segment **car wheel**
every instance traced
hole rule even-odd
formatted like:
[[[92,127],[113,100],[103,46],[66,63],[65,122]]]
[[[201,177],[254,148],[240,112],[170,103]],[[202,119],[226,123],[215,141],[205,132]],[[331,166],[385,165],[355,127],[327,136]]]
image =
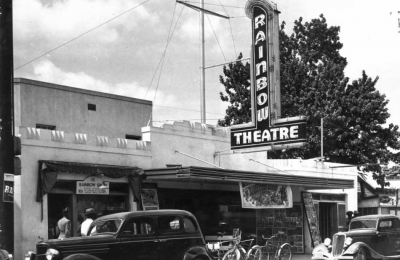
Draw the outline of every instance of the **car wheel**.
[[[85,254],[73,254],[75,255],[71,255],[63,259],[64,260],[101,260],[100,258],[93,256]]]
[[[364,248],[360,248],[357,253],[354,259],[355,260],[367,260],[367,257],[366,252]]]

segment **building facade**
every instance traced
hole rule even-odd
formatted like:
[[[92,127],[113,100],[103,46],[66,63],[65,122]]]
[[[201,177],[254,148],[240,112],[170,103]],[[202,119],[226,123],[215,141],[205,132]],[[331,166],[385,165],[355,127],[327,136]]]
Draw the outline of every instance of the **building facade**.
[[[249,153],[235,153],[230,151],[229,129],[189,122],[176,122],[155,127],[148,123],[152,112],[152,103],[148,101],[24,79],[15,79],[15,128],[21,138],[22,150],[21,160],[22,174],[14,178],[14,210],[15,220],[14,245],[15,259],[22,259],[25,252],[34,248],[39,239],[55,238],[55,224],[62,215],[62,209],[67,206],[71,208],[73,235],[77,235],[78,218],[88,206],[94,208],[99,215],[122,211],[142,210],[147,201],[141,195],[143,190],[155,191],[157,198],[155,208],[167,208],[186,209],[195,214],[208,240],[213,241],[218,230],[225,230],[229,233],[234,228],[240,228],[247,233],[267,234],[279,230],[286,230],[286,238],[296,249],[297,253],[311,252],[315,237],[315,221],[320,223],[318,233],[320,237],[329,236],[333,233],[344,228],[345,211],[357,209],[357,189],[353,187],[357,180],[357,172],[352,168],[332,168],[338,164],[309,160],[267,160],[267,152]],[[289,186],[293,207],[281,209],[242,208],[244,184],[272,187]]]

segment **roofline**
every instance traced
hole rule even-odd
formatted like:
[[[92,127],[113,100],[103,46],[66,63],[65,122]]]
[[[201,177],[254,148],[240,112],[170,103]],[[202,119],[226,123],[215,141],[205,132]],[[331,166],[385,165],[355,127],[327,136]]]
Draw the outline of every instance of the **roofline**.
[[[71,92],[96,96],[113,99],[122,100],[130,102],[138,103],[146,105],[152,106],[152,101],[125,96],[112,94],[109,93],[90,90],[68,86],[57,84],[40,81],[30,79],[22,78],[14,78],[14,84],[27,84],[36,86],[41,87],[54,89]]]

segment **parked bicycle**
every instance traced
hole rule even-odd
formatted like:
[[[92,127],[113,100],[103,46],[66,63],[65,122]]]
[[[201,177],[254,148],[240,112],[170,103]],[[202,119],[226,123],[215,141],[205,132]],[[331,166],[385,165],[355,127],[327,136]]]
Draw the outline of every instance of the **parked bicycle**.
[[[209,243],[207,243],[207,246],[213,254],[216,260],[222,260],[224,255],[227,250],[224,250],[224,248],[223,244],[228,244],[232,241],[228,240],[223,241],[222,238],[224,237],[225,233],[226,232],[217,232],[217,239],[220,241]]]
[[[250,256],[250,253],[257,251],[253,248],[260,246],[255,246],[251,247],[252,244],[256,237],[256,235],[250,235],[251,239],[249,239],[241,241],[241,232],[238,228],[233,236],[232,244],[233,242],[232,248],[227,251],[222,259],[223,260],[248,260]],[[248,251],[247,253],[245,247],[247,247]],[[249,259],[253,260],[253,257]],[[256,259],[254,260],[258,260],[260,259]]]
[[[278,232],[278,233],[272,236],[267,238],[262,235],[262,239],[266,240],[266,244],[263,246],[259,246],[259,248],[257,249],[253,249],[256,251],[261,250],[261,252],[253,252],[257,255],[261,255],[261,260],[269,260],[273,259],[282,260],[291,260],[292,258],[292,249],[289,243],[283,243],[282,245],[280,241],[275,241],[275,239],[279,237],[281,235],[285,235],[285,233],[281,231]]]

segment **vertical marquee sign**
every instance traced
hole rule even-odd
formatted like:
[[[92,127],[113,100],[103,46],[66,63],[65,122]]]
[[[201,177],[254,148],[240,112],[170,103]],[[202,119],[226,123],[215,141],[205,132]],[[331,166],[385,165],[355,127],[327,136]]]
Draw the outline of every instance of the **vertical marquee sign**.
[[[252,31],[251,78],[252,122],[247,124],[232,126],[231,131],[231,150],[247,150],[251,151],[272,150],[295,148],[303,146],[306,141],[306,120],[302,117],[280,118],[280,75],[279,52],[279,32],[278,11],[276,5],[264,0],[249,0],[246,5],[246,14],[252,21]]]

